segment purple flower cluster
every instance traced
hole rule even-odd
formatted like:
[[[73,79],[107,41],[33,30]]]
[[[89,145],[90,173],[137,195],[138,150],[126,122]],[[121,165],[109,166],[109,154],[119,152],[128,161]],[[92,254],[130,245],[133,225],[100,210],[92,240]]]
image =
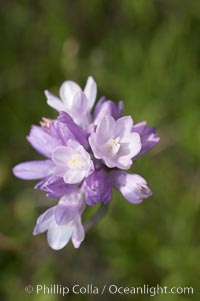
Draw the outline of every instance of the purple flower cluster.
[[[77,83],[70,81],[65,81],[60,88],[60,99],[45,90],[48,104],[59,112],[57,120],[43,119],[40,126],[33,126],[27,139],[30,144],[46,159],[21,163],[14,167],[13,172],[15,176],[27,180],[42,179],[34,188],[44,190],[49,198],[60,198],[59,203],[49,209],[38,218],[33,233],[35,235],[47,231],[47,237],[50,247],[56,250],[63,248],[71,238],[74,248],[79,247],[84,238],[85,234],[81,219],[82,214],[86,207],[95,205],[100,202],[106,205],[111,201],[113,188],[118,189],[127,201],[134,204],[140,203],[152,194],[145,179],[136,174],[129,174],[125,172],[139,156],[148,151],[159,141],[155,128],[148,127],[145,122],[134,124],[131,116],[123,116],[123,101],[117,103],[102,97],[93,109],[97,92],[96,82],[90,76],[83,91]]]

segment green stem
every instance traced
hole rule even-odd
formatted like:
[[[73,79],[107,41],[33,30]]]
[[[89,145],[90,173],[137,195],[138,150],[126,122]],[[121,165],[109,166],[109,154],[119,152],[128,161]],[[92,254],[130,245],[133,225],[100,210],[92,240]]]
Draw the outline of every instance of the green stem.
[[[88,232],[93,226],[95,224],[105,215],[108,209],[108,205],[101,204],[101,205],[96,213],[89,219],[85,222],[84,226],[85,232]]]

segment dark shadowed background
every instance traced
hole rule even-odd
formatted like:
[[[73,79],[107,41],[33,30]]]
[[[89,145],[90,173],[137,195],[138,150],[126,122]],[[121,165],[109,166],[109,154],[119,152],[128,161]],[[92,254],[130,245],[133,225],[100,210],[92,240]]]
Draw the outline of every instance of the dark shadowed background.
[[[64,1],[42,0],[28,1],[0,0],[0,113],[1,117],[0,138],[0,292],[1,300],[57,301],[65,299],[60,295],[28,294],[24,292],[25,285],[50,284],[62,284],[66,286],[92,284],[101,287],[105,284],[115,283],[119,286],[134,286],[147,284],[151,286],[193,286],[196,295],[156,295],[153,299],[157,301],[168,300],[172,301],[199,300],[200,284],[200,147],[200,1],[157,0],[89,1]],[[140,158],[132,169],[146,178],[153,192],[153,196],[140,205],[133,205],[125,201],[119,194],[115,193],[107,215],[88,234],[80,249],[74,250],[70,242],[63,250],[56,252],[48,247],[45,234],[33,238],[32,232],[37,216],[56,201],[47,199],[44,193],[33,189],[34,181],[22,181],[13,176],[11,170],[14,165],[23,161],[42,158],[29,145],[25,138],[32,124],[37,124],[43,116],[53,118],[57,113],[47,105],[43,92],[46,88],[57,94],[59,87],[64,80],[69,79],[76,81],[83,87],[88,75],[92,75],[98,83],[98,96],[105,95],[109,98],[117,101],[123,98],[125,105],[125,113],[133,116],[135,123],[147,119],[149,126],[156,126],[162,141],[151,151]],[[95,300],[99,298],[94,295],[69,295],[66,299],[73,300]],[[152,299],[147,295],[134,296],[126,296],[127,300],[147,300]],[[124,300],[125,296],[115,295],[115,300]],[[108,300],[112,297],[104,295],[104,300]]]

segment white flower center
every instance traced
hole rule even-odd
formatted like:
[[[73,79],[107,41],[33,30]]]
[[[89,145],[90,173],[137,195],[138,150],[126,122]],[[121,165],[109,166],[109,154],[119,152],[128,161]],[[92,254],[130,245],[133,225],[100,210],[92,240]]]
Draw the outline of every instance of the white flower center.
[[[108,152],[109,152],[113,155],[117,154],[117,152],[118,152],[120,148],[120,145],[119,140],[120,142],[120,137],[116,137],[115,139],[112,138],[108,140],[107,144]]]
[[[74,155],[69,159],[68,163],[68,167],[71,169],[84,169],[85,165],[85,161],[84,161],[82,156],[78,155]]]

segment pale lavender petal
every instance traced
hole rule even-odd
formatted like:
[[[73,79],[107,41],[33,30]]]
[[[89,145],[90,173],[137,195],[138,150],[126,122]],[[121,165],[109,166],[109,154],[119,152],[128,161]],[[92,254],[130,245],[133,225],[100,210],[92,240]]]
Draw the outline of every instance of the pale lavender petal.
[[[97,87],[96,83],[93,78],[94,77],[89,76],[87,80],[87,82],[84,90],[85,94],[87,97],[89,101],[88,106],[88,110],[89,112],[92,108],[94,104],[96,98],[97,92]]]
[[[102,96],[98,101],[95,106],[93,115],[94,119],[95,120],[100,113],[102,109],[103,105],[106,101],[106,97],[104,96]]]
[[[79,213],[79,206],[74,202],[68,202],[65,204],[59,204],[56,206],[55,213],[55,219],[57,224],[62,225],[68,223],[74,219]]]
[[[69,111],[69,113],[73,119],[75,123],[83,129],[87,130],[92,121],[92,117],[89,110],[88,111],[89,101],[84,92],[80,91],[75,94],[73,105],[71,109],[71,111]]]
[[[127,142],[121,143],[121,145],[118,155],[119,153],[119,157],[127,157],[132,158],[136,156],[140,151],[142,146],[141,143],[140,135],[138,133],[132,132],[128,137]]]
[[[110,138],[115,138],[113,136],[115,132],[115,121],[112,116],[104,116],[104,117],[101,121],[97,127],[95,135],[98,136],[98,142],[100,143],[104,143]]]
[[[75,220],[73,225],[72,242],[75,248],[79,248],[80,246],[80,245],[84,239],[85,235],[84,227],[83,226],[81,221],[81,217],[79,214]]]
[[[60,90],[60,96],[63,102],[67,109],[72,107],[75,94],[79,91],[81,91],[81,90],[80,86],[76,83],[72,81],[66,81],[61,85]]]
[[[132,129],[133,124],[133,120],[131,116],[126,116],[122,117],[116,121],[116,127],[115,136],[118,137],[122,138],[122,142],[123,142],[123,138],[127,139],[126,138],[128,134],[128,138]]]
[[[38,126],[32,126],[29,136],[27,136],[27,139],[32,146],[40,153],[46,157],[49,158],[51,158],[51,156],[53,149],[59,145],[60,145],[60,141],[58,137],[53,137],[50,131],[51,130]]]
[[[65,111],[65,108],[63,104],[59,98],[58,98],[47,90],[44,91],[46,92],[44,92],[47,99],[47,102],[49,106],[53,108],[59,112],[61,111]]]
[[[102,159],[104,158],[104,154],[102,148],[99,147],[98,143],[98,139],[95,134],[93,134],[89,137],[88,141],[89,139],[89,143],[96,159]]]
[[[75,117],[80,119],[84,118],[88,111],[88,102],[89,102],[87,97],[86,96],[84,92],[80,91],[75,94],[73,103],[72,112]]]
[[[156,128],[151,127],[147,126],[146,121],[144,121],[137,124],[136,124],[132,127],[132,131],[140,134],[142,147],[140,152],[137,155],[137,157],[148,151],[152,148],[160,141],[160,137],[157,135]]]
[[[64,166],[55,165],[52,169],[52,173],[56,176],[59,177],[63,177],[65,173],[66,169],[66,167]]]
[[[48,230],[47,237],[48,243],[51,248],[55,250],[59,250],[63,248],[69,241],[72,235],[73,229],[73,227],[71,223],[66,224],[61,226],[57,224],[55,220],[53,220]]]
[[[83,146],[75,140],[71,139],[70,139],[67,144],[67,146],[71,148],[73,150],[73,154],[75,150],[77,151],[84,150],[85,151]]]
[[[33,235],[36,235],[46,231],[49,227],[52,222],[52,218],[54,217],[54,211],[56,207],[56,206],[50,208],[41,215],[39,217],[36,222],[36,223],[35,227],[33,231]]]
[[[29,180],[40,179],[50,175],[52,171],[53,164],[51,160],[42,160],[38,161],[31,161],[22,163],[17,165],[13,168],[13,172],[16,177],[23,179]]]
[[[118,157],[117,162],[117,163],[118,168],[125,169],[123,170],[128,170],[130,167],[131,169],[132,161],[129,156],[121,156],[123,157]],[[112,164],[113,165],[114,165],[113,161]]]
[[[65,194],[59,201],[59,205],[72,205],[78,208],[79,215],[80,213],[81,215],[85,207],[85,201],[84,203],[83,193],[79,185],[76,185],[77,189],[73,191],[70,193]]]
[[[52,159],[54,163],[60,166],[66,166],[67,168],[67,163],[70,157],[74,154],[74,150],[70,147],[66,146],[60,146],[56,148],[52,154]]]
[[[85,171],[86,170],[80,171],[81,170],[77,171],[78,170],[73,171],[72,169],[67,169],[69,170],[66,170],[64,175],[63,178],[65,183],[69,184],[73,184],[80,183],[87,175]]]

